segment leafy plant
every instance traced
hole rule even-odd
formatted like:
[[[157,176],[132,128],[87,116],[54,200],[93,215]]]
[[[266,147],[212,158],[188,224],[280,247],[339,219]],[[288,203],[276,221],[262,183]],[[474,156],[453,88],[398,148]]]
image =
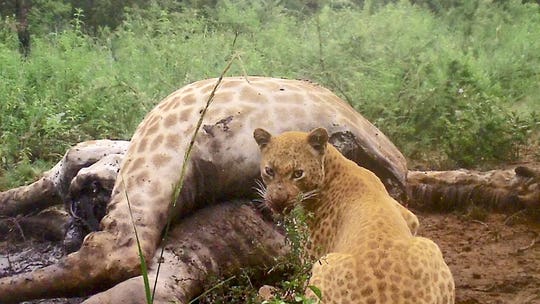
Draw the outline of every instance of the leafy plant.
[[[276,304],[293,304],[297,303],[308,304],[320,303],[318,300],[309,299],[304,295],[306,287],[311,290],[321,299],[322,295],[319,289],[315,286],[307,286],[314,260],[306,254],[305,247],[308,241],[307,221],[309,216],[301,207],[296,207],[291,213],[280,220],[278,226],[285,231],[287,244],[292,250],[284,257],[279,259],[277,264],[271,269],[265,271],[264,279],[258,274],[261,270],[249,269],[244,269],[242,273],[234,277],[223,280],[215,278],[207,284],[209,292],[205,292],[204,296],[197,298],[198,304],[213,303],[255,303]],[[262,284],[271,284],[273,291],[273,299],[262,301],[259,296],[258,289]]]

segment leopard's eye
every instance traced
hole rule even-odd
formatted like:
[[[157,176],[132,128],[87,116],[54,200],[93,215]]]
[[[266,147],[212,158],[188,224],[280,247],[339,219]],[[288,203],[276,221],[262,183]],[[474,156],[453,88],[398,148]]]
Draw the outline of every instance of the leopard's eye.
[[[304,171],[302,170],[295,170],[292,175],[293,180],[294,179],[298,179],[304,176]]]
[[[264,170],[266,175],[271,176],[269,177],[273,177],[274,176],[274,172],[272,168],[267,166],[266,166]]]

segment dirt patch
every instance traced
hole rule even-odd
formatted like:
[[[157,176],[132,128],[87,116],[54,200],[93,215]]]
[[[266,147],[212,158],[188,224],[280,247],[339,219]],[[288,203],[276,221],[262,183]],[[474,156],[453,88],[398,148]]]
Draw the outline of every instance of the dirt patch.
[[[504,223],[508,216],[497,214],[490,214],[482,221],[473,220],[462,215],[450,214],[428,214],[418,213],[421,225],[419,234],[432,239],[441,247],[444,256],[454,276],[456,287],[456,303],[464,304],[485,303],[495,304],[504,303],[527,304],[540,303],[540,242],[537,238],[540,232],[540,224],[528,222],[514,223]],[[538,243],[532,243],[536,239]]]
[[[519,221],[506,221],[507,215],[490,214],[482,221],[474,220],[462,215],[452,214],[433,214],[417,212],[421,223],[419,235],[433,239],[441,248],[455,278],[457,303],[464,304],[484,303],[489,304],[540,304],[540,240],[533,245],[533,240],[538,239],[540,232],[540,223]],[[39,243],[34,241],[17,242],[0,242],[0,276],[36,269],[54,262],[63,254],[58,243]],[[59,299],[28,302],[26,303],[67,303],[72,304],[81,303],[81,299]]]
[[[39,242],[31,240],[17,242],[9,239],[9,241],[0,242],[0,277],[35,270],[54,263],[64,255],[61,242]],[[77,304],[82,302],[83,298],[75,298],[71,299],[54,299],[30,301],[22,303],[29,304]]]

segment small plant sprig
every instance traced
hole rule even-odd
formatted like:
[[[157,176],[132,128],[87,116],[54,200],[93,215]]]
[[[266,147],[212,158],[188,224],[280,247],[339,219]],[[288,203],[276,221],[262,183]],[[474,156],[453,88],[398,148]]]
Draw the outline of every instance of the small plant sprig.
[[[85,16],[83,10],[80,8],[75,8],[75,11],[73,15],[72,24],[73,28],[76,33],[81,35],[83,34],[82,29],[84,25],[84,23],[83,19]]]
[[[146,259],[143,254],[142,249],[137,231],[137,228],[135,224],[135,220],[134,220],[128,193],[126,190],[124,192],[128,206],[129,213],[131,222],[133,227],[136,240],[138,255],[140,260],[141,274],[143,278],[145,293],[146,300],[148,304],[153,304],[153,293],[151,292],[148,275],[148,269]],[[126,189],[125,180],[122,176],[121,180],[122,186],[125,190]],[[157,276],[156,279],[157,282]]]
[[[305,210],[299,203],[289,214],[284,216],[280,224],[285,230],[287,242],[291,249],[290,253],[286,256],[283,263],[278,264],[275,268],[287,269],[287,272],[291,274],[289,278],[281,282],[274,299],[264,301],[263,304],[290,304],[294,303],[311,304],[320,303],[322,296],[321,291],[315,286],[308,285],[311,271],[314,260],[308,253],[306,249],[309,243],[309,232],[307,224],[312,215]],[[317,299],[309,298],[304,295],[306,288],[311,290],[317,297]]]
[[[271,284],[273,298],[262,301],[258,292],[258,284],[253,284],[253,269],[246,269],[233,280],[221,281],[217,278],[209,284],[211,292],[205,292],[204,296],[198,297],[199,303],[225,303],[234,304],[257,303],[272,304],[312,304],[319,303],[322,298],[321,291],[315,286],[307,286],[309,281],[313,258],[308,255],[305,249],[309,241],[309,235],[307,223],[311,215],[307,213],[302,207],[298,206],[292,210],[290,214],[276,219],[277,225],[283,229],[286,235],[286,241],[291,251],[286,256],[280,257],[276,265],[266,272],[269,274],[279,274],[271,281],[265,281],[264,284]],[[318,299],[309,298],[305,296],[306,289],[312,291]]]

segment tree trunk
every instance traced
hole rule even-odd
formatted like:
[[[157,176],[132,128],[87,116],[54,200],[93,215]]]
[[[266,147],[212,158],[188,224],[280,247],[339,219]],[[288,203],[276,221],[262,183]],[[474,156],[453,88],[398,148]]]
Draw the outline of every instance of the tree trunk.
[[[19,46],[20,52],[23,56],[25,58],[29,56],[31,48],[31,44],[28,20],[28,15],[31,8],[31,0],[16,0],[15,5],[16,11],[17,27],[17,31],[19,42]]]

